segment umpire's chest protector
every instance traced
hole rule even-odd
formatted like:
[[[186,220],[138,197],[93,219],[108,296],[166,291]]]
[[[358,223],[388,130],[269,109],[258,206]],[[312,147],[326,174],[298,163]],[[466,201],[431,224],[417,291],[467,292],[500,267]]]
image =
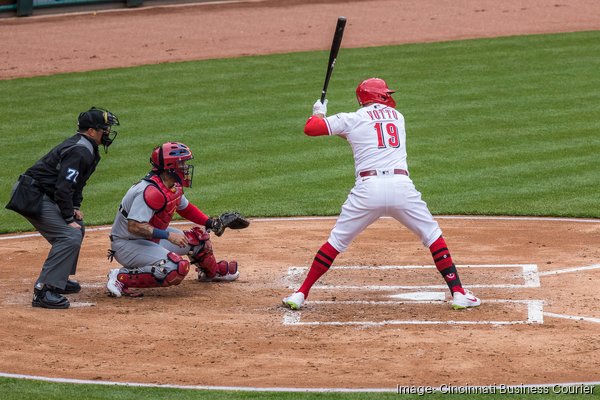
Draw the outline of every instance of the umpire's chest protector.
[[[181,198],[183,194],[183,190],[180,184],[176,183],[172,188],[167,188],[157,174],[145,179],[150,183],[144,191],[144,199],[146,203],[155,213],[149,222],[153,227],[164,230],[169,226],[173,215],[181,203]]]

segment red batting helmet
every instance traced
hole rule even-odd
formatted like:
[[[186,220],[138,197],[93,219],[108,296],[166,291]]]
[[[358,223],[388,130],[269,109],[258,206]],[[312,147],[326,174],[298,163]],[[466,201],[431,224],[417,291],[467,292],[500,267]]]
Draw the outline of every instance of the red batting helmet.
[[[183,187],[191,187],[192,183],[194,166],[186,163],[187,160],[193,159],[192,153],[188,146],[182,143],[174,142],[168,142],[154,148],[150,160],[153,167],[153,171],[159,172],[166,171],[175,175]]]
[[[391,96],[395,91],[388,88],[387,84],[383,79],[375,78],[370,78],[361,82],[358,86],[356,90],[357,99],[360,105],[364,106],[370,103],[379,103],[394,108],[397,104]]]

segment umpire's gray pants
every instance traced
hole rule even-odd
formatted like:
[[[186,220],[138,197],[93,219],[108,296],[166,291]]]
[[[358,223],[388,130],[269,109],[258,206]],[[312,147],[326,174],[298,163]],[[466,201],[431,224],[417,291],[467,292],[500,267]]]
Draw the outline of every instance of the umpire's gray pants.
[[[68,225],[63,218],[57,204],[44,195],[42,203],[41,215],[37,218],[26,218],[52,246],[47,258],[44,263],[40,274],[37,283],[46,284],[63,290],[66,286],[69,275],[75,275],[81,246],[85,231],[82,221],[75,221],[81,225],[81,229],[76,229]]]

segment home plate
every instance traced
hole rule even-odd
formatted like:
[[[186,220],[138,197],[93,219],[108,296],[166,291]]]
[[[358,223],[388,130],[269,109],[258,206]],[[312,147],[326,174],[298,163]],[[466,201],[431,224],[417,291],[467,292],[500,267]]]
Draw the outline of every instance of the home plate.
[[[388,296],[391,298],[404,300],[419,301],[444,301],[446,298],[446,292],[410,292],[408,293],[402,293]]]

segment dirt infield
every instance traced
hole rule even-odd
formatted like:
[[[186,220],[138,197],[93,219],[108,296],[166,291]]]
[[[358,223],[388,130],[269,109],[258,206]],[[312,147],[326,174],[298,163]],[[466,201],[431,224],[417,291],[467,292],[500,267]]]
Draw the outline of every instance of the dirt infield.
[[[109,245],[106,228],[87,231],[77,276],[84,286],[82,293],[70,296],[73,308],[63,311],[35,309],[30,307],[32,284],[49,247],[41,237],[0,237],[0,250],[4,259],[0,298],[1,372],[94,380],[216,386],[394,388],[398,385],[480,385],[600,381],[599,294],[596,286],[600,279],[599,221],[469,218],[440,218],[440,222],[466,285],[482,297],[484,304],[478,309],[454,313],[442,296],[448,296],[427,252],[409,232],[389,219],[381,220],[364,232],[347,252],[340,256],[301,313],[286,311],[279,302],[298,282],[334,223],[335,219],[257,220],[245,231],[230,231],[214,241],[217,258],[237,258],[241,266],[241,279],[230,284],[206,284],[195,281],[193,274],[178,287],[147,290],[144,299],[108,298],[104,291],[105,275],[111,266],[104,256]],[[343,14],[349,19],[343,46],[350,47],[519,34],[600,29],[600,3],[594,0],[518,1],[267,1],[230,5],[199,5],[0,20],[0,59],[0,79],[172,61],[328,48],[335,18]]]
[[[524,34],[594,30],[600,29],[600,2],[593,0],[527,0],[423,0],[401,1],[364,0],[358,1],[330,0],[270,0],[218,5],[195,4],[187,6],[159,7],[73,15],[1,19],[0,27],[0,79],[176,61],[312,50],[329,48],[335,21],[340,14],[348,18],[343,47],[353,47]]]
[[[419,302],[391,297],[400,293],[446,293],[443,287],[395,289],[391,286],[423,286],[444,284],[434,269],[387,269],[383,266],[410,266],[431,265],[430,257],[413,235],[390,219],[380,220],[361,235],[349,251],[341,255],[323,281],[325,288],[315,288],[304,312],[288,312],[278,303],[296,281],[289,268],[308,266],[314,252],[326,238],[335,219],[309,219],[293,221],[255,220],[246,231],[230,231],[214,241],[217,258],[238,258],[243,273],[237,283],[209,284],[194,281],[195,273],[178,287],[146,290],[144,298],[107,298],[103,285],[110,265],[103,255],[108,246],[107,229],[87,233],[77,276],[84,285],[82,293],[70,296],[74,307],[64,312],[30,308],[31,284],[48,246],[41,237],[0,240],[0,248],[6,261],[0,296],[2,351],[1,372],[97,380],[220,386],[394,388],[398,384],[467,384],[478,385],[592,381],[600,380],[597,366],[600,361],[598,293],[599,269],[569,270],[552,276],[544,273],[593,265],[600,257],[597,246],[600,224],[591,222],[461,219],[439,220],[458,263],[464,279],[485,300],[481,308],[457,313],[444,301]],[[522,265],[537,267],[539,286],[534,275],[524,275]],[[566,316],[582,316],[588,320],[568,320]],[[382,237],[388,238],[385,249],[380,248]],[[543,302],[543,308],[536,310],[534,301]],[[367,269],[344,269],[348,266],[361,266]]]

